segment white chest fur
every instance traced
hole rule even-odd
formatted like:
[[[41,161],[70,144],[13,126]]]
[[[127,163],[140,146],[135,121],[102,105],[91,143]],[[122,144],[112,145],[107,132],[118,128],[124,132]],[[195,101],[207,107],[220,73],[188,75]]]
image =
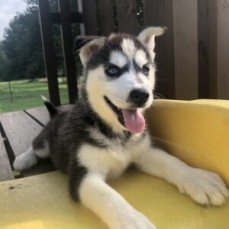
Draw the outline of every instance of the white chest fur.
[[[80,149],[77,156],[80,164],[84,166],[91,172],[97,173],[106,178],[113,178],[117,177],[122,174],[129,165],[136,160],[139,155],[141,154],[142,150],[146,150],[149,144],[149,138],[147,137],[144,139],[139,141],[140,136],[136,136],[129,140],[127,144],[124,145],[117,141],[113,142],[109,140],[109,147],[104,148],[100,148],[89,144],[84,144]]]

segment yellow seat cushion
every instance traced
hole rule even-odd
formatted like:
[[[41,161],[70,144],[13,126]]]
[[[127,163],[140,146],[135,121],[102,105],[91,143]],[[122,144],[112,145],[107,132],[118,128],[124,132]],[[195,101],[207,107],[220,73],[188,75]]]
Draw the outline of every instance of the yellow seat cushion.
[[[225,180],[229,183],[229,127],[229,102],[225,101],[206,101],[202,100],[189,102],[182,101],[158,100],[146,115],[153,137],[164,147],[171,153],[178,156],[188,163],[195,166],[212,170],[221,174]],[[0,183],[0,229],[76,229],[103,229],[107,228],[98,217],[78,203],[76,203],[69,198],[67,180],[66,176],[58,172],[52,172],[46,174],[10,181],[5,181]],[[219,207],[203,207],[195,203],[187,196],[178,192],[177,188],[163,180],[135,171],[129,171],[122,177],[108,183],[124,196],[134,207],[145,214],[157,225],[158,229],[229,229],[229,204]]]
[[[153,137],[170,153],[178,157],[189,164],[198,167],[214,171],[220,174],[229,185],[229,100],[200,100],[188,101],[166,100],[157,100],[146,114],[148,123]]]

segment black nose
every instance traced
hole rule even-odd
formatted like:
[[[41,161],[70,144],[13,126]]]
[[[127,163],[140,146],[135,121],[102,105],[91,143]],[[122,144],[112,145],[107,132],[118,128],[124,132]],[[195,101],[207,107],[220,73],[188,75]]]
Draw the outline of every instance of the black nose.
[[[135,89],[131,91],[129,95],[129,100],[133,103],[138,106],[141,106],[145,104],[149,97],[149,93],[143,89]]]

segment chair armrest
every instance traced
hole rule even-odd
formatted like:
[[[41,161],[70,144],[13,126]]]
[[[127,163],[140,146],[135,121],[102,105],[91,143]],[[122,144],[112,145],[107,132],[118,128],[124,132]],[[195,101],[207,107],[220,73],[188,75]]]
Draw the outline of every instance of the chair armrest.
[[[153,106],[147,111],[146,116],[147,121],[152,137],[161,146],[170,153],[178,157],[190,165],[201,168],[207,169],[219,173],[229,185],[229,101],[223,100],[200,100],[188,101],[166,100],[156,100]]]

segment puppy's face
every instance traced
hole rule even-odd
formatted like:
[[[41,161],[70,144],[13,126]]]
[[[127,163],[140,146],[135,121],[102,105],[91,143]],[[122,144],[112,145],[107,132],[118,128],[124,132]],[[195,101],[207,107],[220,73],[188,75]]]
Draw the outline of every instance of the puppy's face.
[[[153,100],[153,92],[155,84],[154,45],[154,41],[155,35],[161,35],[164,31],[162,28],[155,27],[144,30],[137,38],[129,35],[117,34],[113,34],[107,38],[90,38],[91,40],[81,49],[80,54],[81,60],[85,68],[87,78],[86,85],[86,89],[89,101],[92,107],[104,121],[105,121],[117,132],[127,130],[133,133],[138,133],[143,131],[145,126],[145,122],[142,111],[150,106]]]

